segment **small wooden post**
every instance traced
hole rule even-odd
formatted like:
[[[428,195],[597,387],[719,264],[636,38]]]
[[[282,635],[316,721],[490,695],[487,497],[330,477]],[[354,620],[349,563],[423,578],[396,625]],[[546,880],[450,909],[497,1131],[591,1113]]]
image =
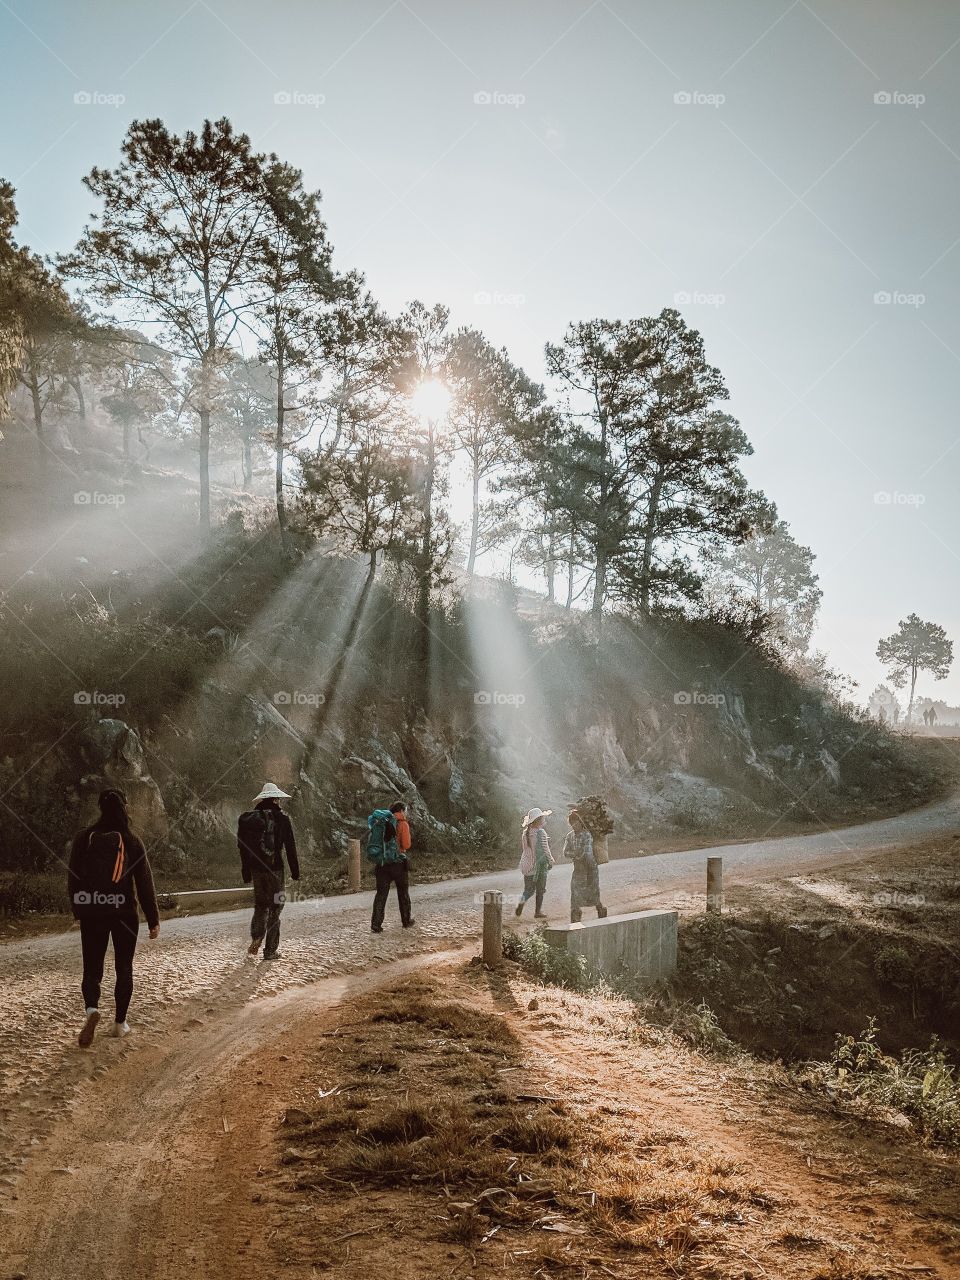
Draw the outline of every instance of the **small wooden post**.
[[[348,892],[359,892],[361,888],[361,848],[359,839],[348,839]]]
[[[503,896],[500,891],[486,891],[484,895],[483,912],[483,939],[482,958],[484,965],[490,968],[497,968],[502,963],[502,930]]]
[[[706,909],[708,913],[721,913],[723,908],[723,889],[722,856],[709,856],[707,860],[707,890]]]

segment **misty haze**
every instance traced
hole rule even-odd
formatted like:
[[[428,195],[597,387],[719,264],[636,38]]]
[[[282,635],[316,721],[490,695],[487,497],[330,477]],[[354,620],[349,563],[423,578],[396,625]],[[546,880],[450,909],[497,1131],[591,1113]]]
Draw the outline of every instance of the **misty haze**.
[[[0,1280],[279,1275],[301,1280],[707,1277],[723,1280],[884,1280],[960,1276],[960,707],[956,384],[960,169],[960,12],[934,3],[587,0],[461,6],[426,0],[94,5],[0,3],[6,62],[0,215]]]

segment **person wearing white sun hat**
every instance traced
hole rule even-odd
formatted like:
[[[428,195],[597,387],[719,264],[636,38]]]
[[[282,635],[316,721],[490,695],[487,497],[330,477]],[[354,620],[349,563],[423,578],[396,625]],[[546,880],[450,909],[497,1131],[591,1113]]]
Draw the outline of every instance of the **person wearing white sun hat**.
[[[253,883],[254,905],[248,954],[255,957],[264,942],[264,960],[273,960],[279,957],[280,917],[284,902],[284,854],[288,862],[292,881],[299,881],[300,871],[291,818],[280,808],[280,801],[291,797],[272,782],[266,782],[254,801],[254,808],[240,815],[237,838],[241,859],[241,870],[244,883]]]
[[[515,911],[517,917],[521,917],[525,903],[531,896],[535,896],[535,918],[541,919],[546,918],[542,908],[548,874],[555,861],[550,848],[548,836],[543,822],[553,811],[534,807],[528,811],[522,822],[520,870],[524,878],[524,889]]]

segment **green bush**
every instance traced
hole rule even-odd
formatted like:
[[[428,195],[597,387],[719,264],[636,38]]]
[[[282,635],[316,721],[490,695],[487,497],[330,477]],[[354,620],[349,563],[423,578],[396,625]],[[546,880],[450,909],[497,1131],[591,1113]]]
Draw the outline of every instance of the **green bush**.
[[[571,955],[549,945],[541,929],[522,937],[508,933],[504,935],[503,951],[506,957],[516,960],[532,975],[547,984],[582,991],[588,990],[591,986],[591,977],[584,957]]]
[[[926,1050],[906,1049],[896,1058],[883,1053],[877,1043],[877,1025],[872,1017],[859,1037],[838,1035],[833,1055],[828,1061],[812,1064],[813,1078],[840,1099],[860,1099],[871,1105],[895,1109],[913,1120],[928,1140],[948,1146],[960,1146],[960,1080],[955,1066],[949,1061],[935,1036]]]
[[[901,986],[909,984],[914,974],[914,966],[911,956],[904,947],[889,943],[881,947],[874,956],[873,965],[875,974],[880,982]]]
[[[670,1025],[672,1030],[699,1051],[723,1058],[733,1058],[742,1055],[742,1049],[726,1035],[714,1011],[702,1000],[696,1007],[685,1003],[676,1010]]]

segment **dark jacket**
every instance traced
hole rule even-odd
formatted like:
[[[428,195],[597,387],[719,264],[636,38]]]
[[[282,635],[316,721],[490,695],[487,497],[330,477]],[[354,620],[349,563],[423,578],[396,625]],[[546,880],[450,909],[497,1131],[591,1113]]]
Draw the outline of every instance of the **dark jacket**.
[[[260,809],[269,809],[276,825],[276,851],[281,870],[285,853],[292,881],[297,881],[300,877],[300,869],[291,818],[276,805],[268,801],[262,801],[255,808]],[[243,883],[250,883],[253,873],[248,853],[238,841],[241,860],[241,868]]]
[[[160,922],[159,909],[152,871],[143,843],[135,834],[128,830],[123,832],[127,869],[124,879],[128,887],[123,890],[131,895],[131,911],[135,915],[138,902],[150,928],[156,927]],[[67,890],[73,915],[78,919],[80,915],[74,902],[74,893],[78,880],[83,857],[86,851],[90,836],[94,831],[112,831],[116,829],[114,824],[100,820],[76,834],[72,844],[68,865]]]

